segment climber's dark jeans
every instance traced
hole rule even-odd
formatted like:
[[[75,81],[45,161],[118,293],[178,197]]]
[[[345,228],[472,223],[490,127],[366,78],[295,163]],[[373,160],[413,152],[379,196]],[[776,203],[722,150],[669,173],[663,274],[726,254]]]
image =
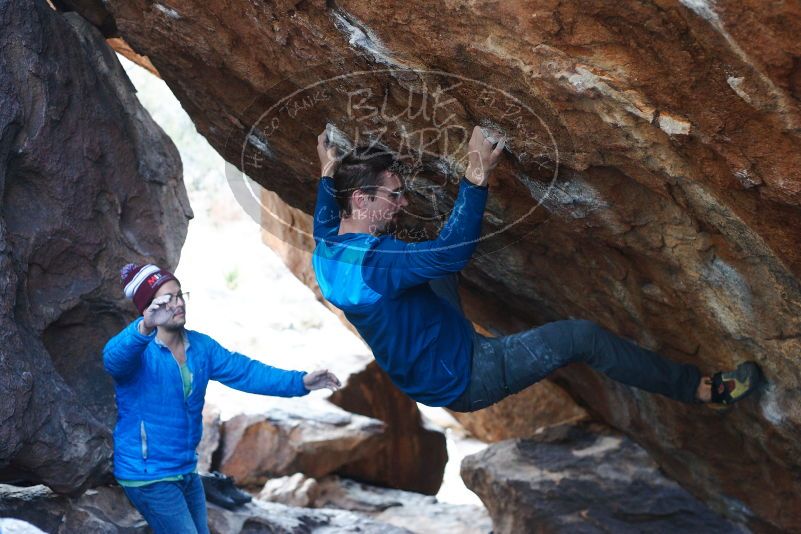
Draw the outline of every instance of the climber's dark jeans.
[[[459,412],[469,412],[484,408],[543,379],[558,369],[571,363],[581,362],[619,382],[680,401],[690,403],[696,402],[696,391],[701,378],[700,370],[693,365],[675,363],[614,334],[588,320],[564,320],[550,323],[516,334],[495,338],[488,338],[475,333],[473,350],[471,379],[464,393],[447,408]],[[450,277],[431,282],[433,291],[461,310],[457,290],[458,278]]]

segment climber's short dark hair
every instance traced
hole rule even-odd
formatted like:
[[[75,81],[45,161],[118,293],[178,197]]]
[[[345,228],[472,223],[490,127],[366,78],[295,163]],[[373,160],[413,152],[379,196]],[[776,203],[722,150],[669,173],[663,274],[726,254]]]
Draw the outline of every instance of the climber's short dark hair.
[[[354,148],[343,156],[334,175],[335,197],[339,207],[341,217],[348,217],[352,214],[350,201],[354,191],[361,190],[368,193],[374,199],[373,192],[383,185],[383,176],[384,171],[398,172],[400,165],[393,152],[381,145],[372,144]]]

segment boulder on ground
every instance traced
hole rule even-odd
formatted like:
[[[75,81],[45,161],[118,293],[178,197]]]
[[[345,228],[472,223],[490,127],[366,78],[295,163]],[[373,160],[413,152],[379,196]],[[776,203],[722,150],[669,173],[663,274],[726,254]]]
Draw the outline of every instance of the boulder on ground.
[[[472,505],[458,505],[440,502],[435,497],[407,491],[377,487],[334,476],[318,480],[299,474],[270,480],[266,483],[258,498],[265,501],[278,502],[289,505],[349,510],[367,515],[379,521],[402,527],[419,534],[437,534],[445,532],[457,532],[461,534],[486,534],[492,530],[492,524],[487,512],[483,507]]]
[[[319,494],[320,486],[316,479],[299,473],[289,476],[269,479],[259,493],[258,498],[266,502],[273,502],[283,504],[290,506],[307,507],[313,507]]]
[[[461,471],[466,485],[479,496],[488,508],[496,534],[514,534],[522,532],[550,533],[597,532],[633,533],[646,532],[653,533],[698,532],[727,534],[748,532],[747,528],[730,522],[717,514],[675,482],[664,476],[645,450],[624,435],[602,429],[586,427],[560,426],[549,429],[533,440],[510,440],[491,445],[486,449],[463,460]]]
[[[66,534],[80,533],[85,534],[146,534],[149,530],[143,518],[131,504],[120,486],[102,486],[88,490],[80,496],[72,497],[56,494],[44,485],[22,487],[0,484],[0,515],[24,520],[49,533]]]
[[[306,408],[303,413],[291,412],[286,409],[274,409],[261,415],[241,414],[223,423],[219,471],[233,477],[241,485],[261,485],[270,477],[300,472],[316,477],[322,477],[339,469],[344,465],[359,459],[369,458],[376,454],[380,447],[384,426],[380,421],[359,415],[349,413],[330,405],[324,410]]]
[[[129,501],[120,486],[105,486],[90,490],[78,497],[69,497],[55,494],[45,486],[18,487],[0,484],[0,515],[14,519],[0,519],[0,534],[10,534],[15,531],[7,530],[5,522],[19,520],[29,523],[42,530],[19,531],[19,534],[31,534],[42,531],[55,534],[147,534],[152,532],[142,517]],[[403,534],[409,531],[363,515],[340,510],[316,510],[292,507],[266,502],[252,502],[232,511],[208,503],[209,528],[213,534],[281,534],[349,532],[371,534]]]
[[[318,534],[345,533],[374,534],[411,534],[409,530],[378,521],[360,514],[341,510],[300,508],[274,503],[255,500],[233,511],[210,504],[208,508],[209,527],[212,534]]]
[[[360,371],[349,376],[345,386],[331,395],[331,402],[351,412],[366,415],[384,421],[387,430],[382,438],[382,452],[372,457],[354,461],[337,471],[343,476],[382,486],[435,495],[442,484],[444,469],[448,459],[445,435],[438,429],[429,424],[422,416],[416,403],[398,389],[376,362],[372,361]]]

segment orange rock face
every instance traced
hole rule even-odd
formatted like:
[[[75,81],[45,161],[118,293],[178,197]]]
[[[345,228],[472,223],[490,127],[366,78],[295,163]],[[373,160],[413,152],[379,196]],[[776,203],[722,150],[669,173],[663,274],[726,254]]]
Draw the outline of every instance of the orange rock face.
[[[332,394],[329,400],[347,411],[364,415],[383,421],[387,427],[381,439],[382,448],[379,453],[348,463],[337,471],[339,475],[377,485],[432,495],[436,494],[442,483],[445,468],[448,458],[445,435],[438,429],[428,428],[424,423],[416,403],[400,391],[391,381],[389,377],[375,362],[371,362],[363,371],[349,377],[346,386]]]
[[[322,477],[355,460],[372,456],[381,446],[380,438],[384,428],[380,421],[344,412],[333,407],[323,411],[307,410],[303,413],[293,413],[280,410],[272,410],[268,413],[256,415],[241,414],[223,423],[219,470],[243,485],[261,485],[270,477],[294,474],[300,472],[313,477]]]
[[[559,424],[574,423],[588,419],[588,413],[576,404],[570,396],[560,387],[548,380],[544,380],[485,409],[469,413],[452,412],[453,416],[474,436],[484,441],[493,442],[516,438],[532,437],[539,429]]]
[[[274,2],[175,0],[168,3],[113,0],[106,2],[121,35],[137,53],[148,56],[210,142],[230,161],[293,206],[311,212],[317,171],[314,138],[327,122],[337,127],[337,143],[379,138],[420,165],[410,195],[421,238],[446,215],[456,187],[437,172],[458,173],[463,133],[478,121],[510,136],[509,151],[495,175],[479,251],[465,273],[473,304],[467,310],[485,326],[501,333],[565,317],[587,318],[678,360],[696,362],[706,373],[751,358],[761,363],[772,385],[763,395],[725,414],[677,404],[615,385],[581,367],[564,370],[558,379],[604,419],[642,443],[667,473],[718,509],[756,528],[801,529],[799,461],[801,313],[800,176],[801,6],[796,2],[682,0],[619,4],[601,0],[431,4],[427,2]],[[489,316],[483,308],[502,310]]]

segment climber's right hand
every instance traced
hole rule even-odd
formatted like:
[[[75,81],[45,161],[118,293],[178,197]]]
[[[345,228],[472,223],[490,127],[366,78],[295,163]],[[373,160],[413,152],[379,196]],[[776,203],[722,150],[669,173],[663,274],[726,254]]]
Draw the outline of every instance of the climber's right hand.
[[[500,134],[496,132],[490,132],[492,138],[485,136],[481,127],[475,126],[468,144],[468,166],[465,176],[472,184],[479,186],[486,186],[490,173],[497,165],[505,145],[505,138]],[[497,139],[497,145],[493,146]]]

